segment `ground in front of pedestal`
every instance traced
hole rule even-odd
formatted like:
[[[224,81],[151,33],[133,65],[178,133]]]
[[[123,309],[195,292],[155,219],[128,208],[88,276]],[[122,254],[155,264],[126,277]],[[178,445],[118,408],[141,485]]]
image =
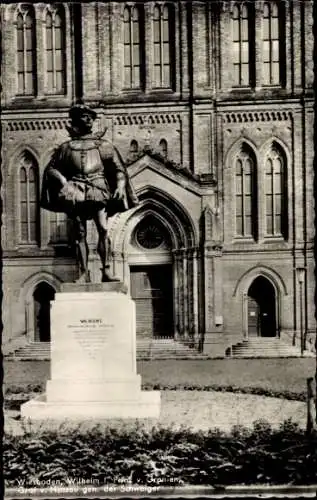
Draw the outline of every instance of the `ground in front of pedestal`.
[[[245,394],[237,394],[208,391],[179,391],[161,391],[161,413],[159,419],[138,419],[138,422],[147,427],[157,426],[178,428],[183,427],[191,428],[196,431],[216,428],[228,432],[235,425],[241,425],[250,428],[256,420],[265,420],[270,423],[272,427],[277,427],[284,421],[290,419],[304,428],[306,424],[306,402],[284,400],[284,399]],[[135,426],[136,419],[106,419],[99,418],[95,420],[66,420],[62,422],[49,423],[40,421],[25,427],[36,431],[40,429],[44,430],[48,428],[63,429],[80,428],[83,432],[99,424],[106,427],[128,425]],[[22,434],[24,426],[18,418],[18,412],[14,413],[15,419],[11,418],[10,411],[5,413],[5,431],[14,434]]]

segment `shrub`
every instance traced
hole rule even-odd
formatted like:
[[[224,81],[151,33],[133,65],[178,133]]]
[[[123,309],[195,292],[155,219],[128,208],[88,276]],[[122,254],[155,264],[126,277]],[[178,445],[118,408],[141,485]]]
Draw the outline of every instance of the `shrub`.
[[[297,435],[300,431],[299,424],[296,422],[294,422],[291,418],[284,420],[280,425],[280,432],[286,435],[292,435],[295,433],[297,433]]]
[[[185,428],[178,429],[157,427],[150,429],[139,423],[124,425],[118,428],[97,426],[87,431],[82,426],[69,430],[66,424],[63,431],[47,431],[43,429],[36,433],[28,429],[25,435],[19,437],[5,436],[3,445],[4,475],[7,486],[16,486],[19,478],[27,481],[55,479],[66,485],[69,478],[97,479],[103,483],[119,483],[123,480],[128,482],[152,485],[154,481],[172,485],[176,477],[179,484],[254,484],[259,483],[282,484],[317,483],[317,432],[313,433],[309,441],[301,429],[290,421],[285,421],[278,430],[273,430],[266,421],[257,421],[251,431],[236,425],[228,434],[215,430],[195,432]]]
[[[211,384],[206,385],[202,384],[164,384],[156,383],[154,384],[146,384],[142,385],[142,390],[171,390],[204,391],[230,392],[234,393],[249,394],[280,398],[289,400],[306,401],[306,394],[304,391],[300,393],[287,390],[282,391],[263,388],[264,387],[240,386],[227,385]]]
[[[9,386],[5,389],[5,393],[6,395],[15,394],[25,393],[26,394],[32,392],[36,393],[41,392],[44,390],[44,385],[46,384],[42,383],[44,384],[29,384],[21,386],[15,385]]]
[[[258,419],[260,420],[256,420],[253,424],[253,431],[252,436],[256,441],[260,440],[265,440],[271,436],[272,432],[272,428],[270,423],[263,419]]]
[[[299,393],[286,390],[281,391],[268,389],[261,387],[244,387],[222,384],[224,385],[214,384],[189,384],[177,383],[179,384],[172,383],[168,384],[154,383],[142,384],[142,390],[176,390],[199,391],[208,391],[227,392],[259,395],[263,396],[280,398],[289,400],[306,401],[306,392]],[[5,395],[7,399],[14,394],[16,395],[21,394],[21,399],[25,398],[22,402],[26,400],[27,396],[31,393],[37,393],[45,391],[45,384],[26,384],[28,385],[12,386],[7,387],[5,391]]]
[[[245,439],[250,436],[250,430],[243,426],[239,424],[236,424],[232,426],[231,432],[231,436],[236,439]]]

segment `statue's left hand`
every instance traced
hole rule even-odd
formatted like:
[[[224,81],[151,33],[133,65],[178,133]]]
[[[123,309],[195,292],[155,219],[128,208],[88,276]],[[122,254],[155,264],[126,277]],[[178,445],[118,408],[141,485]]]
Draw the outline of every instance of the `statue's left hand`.
[[[69,183],[66,183],[63,187],[60,192],[60,194],[64,196],[65,200],[72,202],[74,205],[75,203],[76,195],[76,191],[73,186]]]
[[[120,200],[124,199],[125,195],[125,185],[120,183],[119,183],[114,193],[113,198],[116,199]]]

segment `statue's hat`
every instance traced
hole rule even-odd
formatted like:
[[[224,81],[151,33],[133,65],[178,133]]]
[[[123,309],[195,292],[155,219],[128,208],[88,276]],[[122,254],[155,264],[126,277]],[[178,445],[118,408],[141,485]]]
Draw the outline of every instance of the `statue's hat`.
[[[87,114],[87,113],[91,115],[93,119],[96,119],[97,115],[97,113],[91,108],[89,106],[82,103],[79,103],[72,106],[69,111],[69,116],[72,121],[75,120],[83,114]]]

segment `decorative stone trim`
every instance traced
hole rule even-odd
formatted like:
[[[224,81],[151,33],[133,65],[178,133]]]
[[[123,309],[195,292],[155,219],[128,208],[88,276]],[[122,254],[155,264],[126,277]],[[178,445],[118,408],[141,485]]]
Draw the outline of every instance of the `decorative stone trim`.
[[[139,114],[114,116],[114,125],[146,125],[163,124],[180,123],[180,114],[175,114],[165,113],[163,114],[159,114],[143,115]]]
[[[5,125],[5,130],[9,132],[18,131],[26,131],[33,130],[37,131],[48,130],[60,130],[65,129],[68,124],[69,124],[69,120],[65,119],[47,119],[45,120],[30,120],[8,121]]]
[[[136,115],[126,115],[114,116],[114,125],[120,126],[125,125],[130,125],[149,126],[157,124],[169,124],[181,122],[179,114],[165,114],[141,115],[134,114]],[[68,119],[53,119],[37,120],[31,119],[33,120],[13,120],[7,121],[5,130],[11,132],[11,131],[40,130],[60,130],[65,128],[70,123]]]
[[[292,111],[278,111],[272,110],[270,111],[246,112],[239,112],[225,113],[223,116],[223,123],[238,123],[259,122],[284,121],[292,119]]]

